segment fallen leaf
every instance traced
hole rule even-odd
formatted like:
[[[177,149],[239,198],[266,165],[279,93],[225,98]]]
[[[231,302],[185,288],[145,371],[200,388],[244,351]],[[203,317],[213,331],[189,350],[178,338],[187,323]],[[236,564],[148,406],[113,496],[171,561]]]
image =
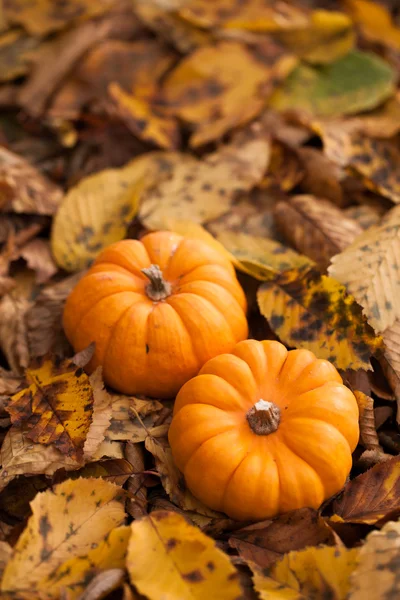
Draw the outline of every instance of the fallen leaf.
[[[109,10],[113,4],[111,0],[102,0],[94,3],[90,0],[68,0],[58,7],[55,14],[52,0],[32,0],[28,4],[22,3],[6,2],[4,9],[7,20],[11,23],[21,25],[31,34],[42,36],[55,31],[62,29],[75,21],[86,19],[100,15]]]
[[[79,597],[79,600],[98,600],[107,596],[117,589],[121,587],[124,581],[125,573],[122,568],[109,568],[106,570],[101,572],[93,578],[87,586],[85,584],[85,589]]]
[[[242,594],[237,572],[226,555],[216,547],[215,542],[204,534],[178,514],[155,510],[151,515],[131,523],[131,536],[128,548],[127,567],[131,581],[140,593],[152,600],[161,599],[167,589],[171,598],[188,599],[208,599],[217,594],[220,600],[237,600]],[[159,576],[154,578],[154,572]]]
[[[220,138],[230,129],[246,123],[258,115],[265,104],[266,90],[272,89],[272,85],[285,78],[298,61],[288,55],[278,46],[270,42],[265,53],[262,47],[256,53],[239,42],[229,41],[220,41],[213,45],[200,48],[181,61],[165,80],[163,88],[163,93],[168,113],[178,117],[191,124],[194,129],[190,142],[195,147]]]
[[[387,8],[383,5],[369,0],[344,0],[344,5],[348,10],[354,22],[359,25],[364,36],[369,39],[378,43],[390,46],[400,50],[400,28],[396,27]]]
[[[77,598],[83,587],[85,579],[90,579],[100,571],[110,568],[122,568],[129,535],[129,528],[119,526],[123,523],[125,515],[121,501],[121,488],[101,479],[66,480],[51,490],[38,494],[31,504],[32,514],[14,549],[13,554],[5,570],[1,586],[2,592],[13,592],[24,598],[32,598],[32,591],[40,597],[40,593],[44,592],[46,598],[59,598],[62,589],[68,589],[69,598]]]
[[[119,486],[123,486],[126,482],[132,473],[132,466],[128,461],[123,458],[113,458],[111,459],[101,460],[94,462],[90,462],[76,472],[68,473],[69,479],[76,479],[80,477],[89,478],[95,477],[104,479]],[[58,472],[53,478],[58,482]],[[62,480],[66,477],[62,477]]]
[[[15,427],[11,427],[3,441],[0,453],[0,458],[2,467],[0,471],[0,491],[4,489],[17,475],[35,475],[39,474],[52,475],[59,469],[72,470],[79,468],[80,464],[71,458],[64,455],[52,445],[48,446],[44,446],[41,444],[34,444],[27,436],[26,431]]]
[[[139,443],[127,442],[125,449],[125,457],[130,464],[134,473],[129,477],[127,485],[127,491],[129,496],[127,501],[126,508],[127,512],[135,519],[141,517],[146,512],[147,502],[147,489],[144,484],[146,479],[146,475],[142,473],[145,471],[145,455],[143,445]]]
[[[302,147],[297,150],[304,172],[303,178],[301,182],[301,187],[306,193],[329,200],[336,205],[341,206],[345,205],[346,201],[342,188],[341,181],[345,176],[344,171],[327,157],[318,150],[311,147]]]
[[[274,213],[277,224],[287,240],[299,251],[313,259],[323,269],[329,265],[330,258],[343,250],[352,243],[357,236],[362,233],[362,229],[356,222],[346,218],[341,210],[328,201],[310,196],[303,195],[292,197],[287,203],[281,202],[276,205]]]
[[[92,456],[92,460],[103,460],[104,458],[111,459],[121,460],[124,458],[123,447],[123,442],[113,441],[106,438],[100,445],[96,451],[96,453]]]
[[[0,347],[5,356],[10,367],[15,374],[21,374],[28,365],[30,360],[30,354],[28,346],[27,331],[25,321],[25,316],[31,305],[31,304],[20,289],[17,286],[8,293],[3,296],[0,300]]]
[[[367,450],[383,451],[380,445],[378,437],[375,423],[374,406],[374,402],[373,398],[357,390],[354,393],[359,409],[360,437],[360,442]]]
[[[304,508],[285,514],[274,519],[257,523],[236,531],[229,539],[229,544],[238,551],[240,557],[247,562],[255,563],[258,567],[269,568],[286,553],[296,550],[301,550],[309,546],[316,546],[322,544],[335,545],[335,536],[323,518],[314,509]]]
[[[239,193],[248,191],[262,179],[269,160],[270,150],[269,140],[253,127],[250,139],[244,140],[240,138],[222,147],[217,151],[205,157],[202,161],[186,156],[181,161],[176,163],[168,178],[143,194],[139,215],[142,222],[148,229],[162,229],[169,219],[190,220],[200,224],[214,219],[230,209],[233,201]]]
[[[102,371],[99,367],[89,378],[90,386],[92,390],[94,399],[93,404],[93,409],[92,420],[86,435],[83,450],[84,460],[89,461],[96,452],[104,439],[106,431],[110,425],[112,415],[111,396],[104,387],[104,383],[102,379]]]
[[[45,490],[49,487],[50,483],[44,475],[28,476],[21,475],[8,484],[6,488],[0,493],[0,509],[4,518],[10,519],[14,522],[15,520],[22,521],[30,516],[30,502],[35,498],[36,494]]]
[[[49,359],[44,358],[31,365],[25,372],[28,387],[13,396],[7,406],[7,410],[14,425],[27,424],[27,437],[36,442],[47,445],[52,444],[64,454],[79,461],[82,456],[83,448],[89,429],[92,417],[93,407],[93,391],[88,377],[81,368],[76,367],[69,359],[54,363]]]
[[[15,393],[21,384],[23,379],[22,375],[17,374],[12,371],[8,371],[0,366],[0,395],[5,394],[9,396]]]
[[[330,518],[334,522],[359,523],[372,525],[384,519],[389,515],[393,517],[400,514],[400,457],[392,457],[391,459],[378,464],[349,482],[338,499],[333,502],[332,508],[334,515]]]
[[[349,218],[357,222],[364,231],[373,225],[378,225],[381,219],[381,216],[377,210],[373,207],[366,205],[362,205],[358,206],[351,206],[345,209],[344,210],[344,214]]]
[[[382,225],[371,227],[361,235],[345,250],[331,259],[332,263],[328,270],[330,275],[340,281],[362,306],[369,321],[377,332],[383,332],[400,318],[400,282],[397,273],[400,268],[400,207],[395,207],[389,214]]]
[[[386,376],[389,384],[397,401],[397,422],[400,423],[400,320],[396,320],[394,324],[386,329],[383,334],[383,338],[385,346],[384,353],[380,360],[381,365]]]
[[[36,238],[27,243],[20,251],[20,256],[26,261],[29,268],[35,271],[36,277],[36,282],[40,284],[48,281],[57,272],[58,268],[53,259],[50,250],[49,243],[45,240],[38,238]]]
[[[268,570],[260,570],[252,565],[254,585],[262,600],[297,600],[327,597],[333,600],[346,600],[350,587],[349,577],[357,564],[358,548],[348,549],[344,547],[337,548],[324,546],[316,548],[312,547],[285,555],[281,560]]]
[[[25,160],[19,156],[2,147],[0,149],[0,211],[44,215],[53,215],[56,211],[62,197],[62,192],[56,185],[47,179],[34,167]]]
[[[310,22],[308,26],[297,29],[290,28],[286,31],[283,27],[281,31],[275,33],[275,38],[277,39],[298,56],[309,62],[317,64],[324,64],[332,62],[347,54],[352,48],[354,44],[354,33],[351,19],[346,15],[340,12],[321,10],[314,10],[310,17]]]
[[[141,442],[145,440],[149,431],[153,431],[154,425],[163,406],[159,401],[153,400],[143,400],[133,397],[112,395],[112,415],[110,424],[105,434],[108,439],[112,441],[122,441]]]
[[[315,269],[305,268],[288,270],[263,284],[258,291],[257,297],[260,310],[281,340],[291,347],[306,348],[315,353],[317,357],[329,360],[339,369],[371,369],[369,358],[375,353],[382,350],[382,338],[376,335],[364,316],[362,310],[353,297],[347,294],[344,286],[334,279],[323,275]]]
[[[129,224],[138,210],[139,198],[142,186],[141,179],[143,172],[132,164],[122,169],[109,169],[88,177],[70,190],[64,198],[54,219],[51,236],[51,245],[53,254],[58,265],[68,271],[77,271],[87,267],[106,246],[121,239],[125,236]]]
[[[373,531],[367,537],[365,542],[359,551],[357,567],[351,575],[350,581],[351,585],[351,591],[347,600],[363,600],[368,597],[377,599],[396,598],[400,592],[400,583],[398,578],[396,565],[399,559],[400,549],[400,531],[398,522],[387,522],[380,531]]]
[[[353,50],[345,56],[330,64],[316,68],[305,64],[298,66],[288,77],[283,85],[272,96],[269,102],[270,106],[281,111],[291,109],[303,111],[309,114],[322,117],[331,117],[351,114],[374,108],[392,95],[394,91],[393,71],[387,63],[374,54]]]
[[[289,146],[277,140],[272,141],[271,157],[267,172],[259,186],[266,189],[276,189],[281,191],[288,192],[298,185],[302,181],[304,173],[302,166],[297,153]]]
[[[6,81],[10,81],[15,78],[26,74],[29,70],[29,58],[31,53],[40,43],[40,39],[28,35],[21,30],[11,29],[0,34],[0,78],[2,82]]]
[[[126,93],[116,82],[109,85],[109,91],[114,104],[113,108],[118,115],[126,124],[129,129],[141,139],[154,145],[169,150],[173,150],[178,148],[180,144],[180,131],[177,120],[172,117],[168,117],[157,114],[156,107],[152,106],[146,99],[139,98],[131,94]]]
[[[234,263],[239,269],[257,279],[263,281],[273,278],[276,274],[291,268],[299,268],[311,265],[312,261],[274,240],[266,238],[261,238],[240,233],[223,231],[217,235],[217,239],[234,258]]]

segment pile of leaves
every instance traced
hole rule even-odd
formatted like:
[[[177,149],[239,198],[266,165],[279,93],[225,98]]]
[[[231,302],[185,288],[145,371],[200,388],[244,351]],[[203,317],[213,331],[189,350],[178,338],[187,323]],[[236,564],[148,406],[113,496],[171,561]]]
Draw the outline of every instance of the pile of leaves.
[[[135,0],[4,0],[0,18],[0,543],[1,598],[20,599],[176,598],[223,599],[286,598],[379,599],[399,597],[400,523],[400,115],[400,17],[396,1],[344,0]],[[230,256],[248,298],[251,338],[280,340],[290,348],[307,348],[335,365],[359,402],[361,437],[353,458],[353,469],[344,490],[317,511],[305,508],[262,522],[241,524],[208,509],[191,495],[173,463],[167,436],[174,401],[124,396],[104,387],[101,368],[89,377],[84,370],[93,348],[75,356],[62,331],[61,316],[66,297],[100,250],[111,242],[163,228],[208,240]]]

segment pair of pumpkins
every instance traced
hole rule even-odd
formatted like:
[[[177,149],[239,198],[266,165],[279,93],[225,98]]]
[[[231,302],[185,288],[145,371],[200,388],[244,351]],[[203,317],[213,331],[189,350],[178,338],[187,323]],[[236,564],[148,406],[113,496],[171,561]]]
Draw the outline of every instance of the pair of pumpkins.
[[[80,351],[95,341],[95,353],[88,367],[89,372],[102,364],[105,382],[123,393],[169,398],[177,394],[169,437],[173,457],[193,494],[208,506],[238,519],[261,519],[305,506],[317,508],[324,500],[340,490],[351,468],[351,456],[359,437],[357,401],[351,391],[344,385],[335,367],[306,350],[288,351],[280,342],[247,340],[246,299],[229,260],[202,241],[188,239],[169,232],[156,232],[144,236],[141,241],[127,240],[115,243],[104,250],[67,299],[64,314],[64,329],[75,350]]]

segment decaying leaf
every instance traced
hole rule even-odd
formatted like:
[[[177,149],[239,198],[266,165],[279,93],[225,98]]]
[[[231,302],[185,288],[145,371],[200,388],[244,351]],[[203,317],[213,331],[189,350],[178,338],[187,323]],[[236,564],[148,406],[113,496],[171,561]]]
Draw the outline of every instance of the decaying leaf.
[[[162,425],[158,432],[154,430],[154,425],[163,407],[161,403],[155,400],[143,400],[133,397],[112,395],[112,415],[110,424],[105,434],[107,439],[113,441],[122,441],[141,442],[145,440],[150,431],[152,435],[165,435],[168,428]]]
[[[52,444],[64,454],[77,460],[81,458],[86,437],[91,423],[93,408],[93,391],[88,377],[83,370],[68,360],[53,363],[50,359],[42,359],[28,368],[26,372],[27,387],[13,396],[7,406],[13,425],[20,425],[25,422],[27,428],[27,438],[45,445]]]
[[[392,95],[394,91],[394,74],[389,65],[374,54],[353,50],[333,63],[316,68],[305,64],[298,66],[288,77],[282,87],[275,92],[270,100],[270,105],[274,108],[280,110],[296,109],[315,116],[330,117],[352,114],[374,108]]]
[[[79,596],[79,600],[98,600],[110,594],[114,591],[120,588],[123,584],[125,573],[122,568],[109,568],[106,570],[102,571],[92,579],[92,580],[89,584],[84,586],[84,592]],[[124,594],[124,600],[128,600],[127,599]],[[133,600],[133,594],[131,599]]]
[[[311,548],[287,554],[270,569],[265,572],[253,567],[255,589],[259,594],[261,600],[288,600],[297,600],[328,597],[334,600],[346,600],[350,587],[350,576],[357,564],[358,549],[348,549],[344,547],[336,548],[324,546],[317,548]]]
[[[400,582],[396,572],[400,554],[400,522],[387,522],[380,531],[373,531],[368,535],[364,545],[359,549],[358,564],[350,579],[351,583],[351,593],[348,600],[362,600],[369,597],[378,599],[395,598],[400,594]]]
[[[238,551],[239,555],[245,560],[253,563],[262,568],[269,568],[286,553],[296,550],[301,550],[309,546],[316,546],[322,544],[335,545],[335,536],[325,521],[314,509],[304,508],[283,515],[271,520],[257,523],[236,531],[229,540],[229,544]]]
[[[27,436],[27,432],[22,428],[11,427],[4,438],[0,453],[1,463],[2,467],[0,471],[0,490],[4,489],[8,484],[12,480],[19,475],[34,475],[39,474],[52,475],[59,469],[65,469],[66,471],[78,469],[80,465],[73,459],[64,455],[52,445],[48,446],[33,443]]]
[[[89,378],[90,384],[93,394],[93,410],[92,421],[87,432],[83,450],[85,460],[90,460],[98,449],[104,438],[111,421],[112,413],[111,396],[104,387],[104,383],[102,377],[101,368],[98,368]]]
[[[56,211],[62,197],[62,192],[58,187],[43,176],[40,172],[21,157],[2,147],[0,149],[0,212],[10,212],[35,214],[44,215],[53,215]]]
[[[13,592],[23,598],[32,598],[32,591],[39,595],[43,591],[46,598],[58,598],[63,588],[68,590],[70,598],[77,598],[84,585],[85,579],[92,579],[99,571],[111,568],[121,568],[124,564],[124,557],[130,532],[127,527],[120,527],[124,520],[125,515],[121,499],[121,489],[117,486],[101,479],[66,480],[51,490],[38,494],[31,504],[32,514],[14,549],[11,559],[7,565],[1,585],[2,592]]]
[[[221,138],[226,131],[247,122],[257,116],[263,107],[266,93],[277,81],[285,78],[295,65],[296,59],[285,54],[280,47],[270,42],[264,54],[261,46],[257,54],[243,44],[233,41],[223,41],[200,48],[181,61],[166,79],[163,90],[168,112],[183,119],[194,127],[194,133],[191,138],[191,146],[197,146]]]
[[[143,172],[140,168],[136,170],[134,163],[122,169],[109,169],[88,177],[80,182],[76,187],[71,189],[64,198],[54,220],[51,239],[52,250],[58,265],[68,271],[77,271],[88,266],[101,250],[111,243],[122,239],[125,235],[130,222],[137,212],[140,194],[142,188],[141,179]]]
[[[396,320],[394,324],[386,329],[383,336],[385,347],[384,353],[380,361],[384,372],[396,398],[398,407],[397,414],[397,422],[400,422],[400,320]]]
[[[328,201],[315,198],[311,196],[302,195],[292,197],[288,203],[281,202],[276,205],[274,214],[278,226],[288,241],[298,250],[311,258],[324,268],[329,264],[331,257],[340,252],[350,245],[358,235],[362,233],[362,228],[354,221],[345,217],[341,210]]]
[[[176,513],[156,511],[150,515],[132,523],[131,528],[131,536],[128,548],[127,567],[131,581],[141,594],[152,600],[161,599],[161,590],[167,590],[171,598],[179,598],[183,600],[190,600],[194,598],[206,600],[217,593],[220,600],[237,600],[242,594],[237,572],[226,555],[216,547],[215,542]],[[157,571],[157,579],[153,576]]]
[[[28,346],[27,331],[25,320],[25,316],[31,305],[28,299],[26,298],[21,289],[14,288],[0,299],[0,346],[2,351],[6,357],[9,365],[16,374],[21,374],[28,365],[30,360],[30,354]]]
[[[400,207],[396,207],[387,215],[384,224],[370,228],[357,238],[347,249],[332,258],[332,263],[329,269],[329,274],[341,282],[363,307],[365,313],[369,321],[376,331],[383,332],[400,318],[400,279],[397,274],[400,268]]]
[[[146,512],[147,500],[147,489],[144,484],[145,482],[146,476],[143,472],[145,471],[145,452],[142,444],[127,442],[125,449],[125,456],[133,471],[128,480],[127,486],[128,498],[126,506],[127,512],[134,518],[139,518]]]
[[[334,515],[331,520],[337,522],[372,524],[379,522],[388,515],[394,516],[400,514],[400,460],[398,456],[376,465],[347,484],[342,494],[332,505]]]
[[[318,150],[314,148],[305,146],[298,149],[297,152],[304,172],[301,184],[302,189],[309,194],[329,200],[338,206],[342,206],[347,202],[342,187],[341,182],[345,175],[344,171],[327,157]]]
[[[169,219],[186,220],[202,223],[212,220],[229,210],[233,201],[239,193],[248,191],[260,181],[268,164],[270,152],[270,144],[261,131],[252,127],[253,134],[247,141],[240,138],[207,156],[201,161],[187,156],[175,165],[169,177],[144,194],[138,216],[148,229],[162,229]]]
[[[368,450],[382,451],[377,434],[375,422],[374,407],[374,402],[373,398],[360,391],[356,390],[354,394],[356,398],[359,409],[360,436],[360,440],[363,446]]]
[[[29,68],[29,54],[40,44],[38,39],[19,30],[13,29],[0,34],[0,78],[2,82],[14,79],[28,72]]]
[[[280,339],[291,347],[306,348],[314,352],[317,356],[331,361],[338,369],[371,369],[369,357],[382,349],[382,338],[377,336],[364,317],[362,310],[353,297],[347,294],[345,288],[334,279],[323,275],[315,269],[307,268],[289,270],[264,283],[259,289],[257,296],[260,310]]]
[[[36,282],[40,284],[46,282],[57,272],[58,268],[54,261],[50,251],[49,243],[45,240],[38,238],[32,240],[22,247],[19,255],[27,262],[27,266],[35,272],[36,278]]]

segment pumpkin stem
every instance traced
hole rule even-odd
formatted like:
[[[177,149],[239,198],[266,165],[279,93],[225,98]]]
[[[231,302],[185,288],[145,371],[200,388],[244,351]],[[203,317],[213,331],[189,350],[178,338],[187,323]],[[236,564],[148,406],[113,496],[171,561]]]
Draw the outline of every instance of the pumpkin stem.
[[[253,432],[257,435],[269,435],[277,430],[280,422],[281,412],[279,407],[274,403],[260,399],[248,412],[246,416],[249,424]]]
[[[170,295],[172,290],[170,283],[164,280],[162,272],[159,266],[153,263],[149,268],[142,269],[142,272],[150,281],[146,288],[146,293],[149,298],[154,301],[158,301],[166,299]]]

